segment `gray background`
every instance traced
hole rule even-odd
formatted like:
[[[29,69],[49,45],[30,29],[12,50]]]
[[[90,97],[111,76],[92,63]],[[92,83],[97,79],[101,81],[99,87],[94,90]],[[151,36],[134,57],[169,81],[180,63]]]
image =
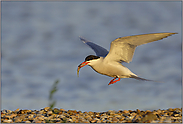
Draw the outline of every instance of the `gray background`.
[[[181,28],[181,2],[2,2],[2,95],[2,104],[1,109],[9,109],[14,110],[18,108],[23,109],[40,109],[48,106],[48,100],[49,92],[53,83],[58,79],[60,82],[58,86],[58,90],[53,98],[57,101],[56,108],[72,109],[84,111],[99,111],[133,109],[149,110],[158,109],[164,109],[177,107],[181,107]],[[91,49],[79,40],[80,35],[91,41],[104,47],[109,50],[110,46],[110,42],[118,37],[157,32],[177,32],[178,34],[159,41],[140,46],[137,48],[132,62],[123,64],[133,72],[139,76],[145,78],[165,82],[163,83],[147,82],[130,79],[123,79],[115,84],[108,86],[109,81],[113,78],[98,74],[89,67],[85,67],[80,70],[80,77],[78,78],[76,74],[77,67],[84,59],[88,55],[95,54]]]

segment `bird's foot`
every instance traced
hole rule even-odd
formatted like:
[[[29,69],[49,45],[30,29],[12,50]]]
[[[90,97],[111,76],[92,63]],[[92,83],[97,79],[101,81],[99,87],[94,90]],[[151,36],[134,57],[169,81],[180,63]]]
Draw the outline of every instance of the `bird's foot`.
[[[112,79],[108,85],[116,83],[118,81],[120,81],[120,79],[119,77],[116,81],[115,79],[117,79],[115,78],[113,79]],[[114,80],[115,80],[115,81],[114,82]]]

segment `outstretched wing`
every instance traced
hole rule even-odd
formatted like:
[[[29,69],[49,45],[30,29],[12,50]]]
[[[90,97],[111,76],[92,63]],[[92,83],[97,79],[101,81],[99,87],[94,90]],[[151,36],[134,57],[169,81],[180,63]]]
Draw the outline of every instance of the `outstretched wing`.
[[[79,37],[81,41],[84,41],[82,42],[86,44],[93,49],[97,56],[99,56],[103,57],[107,56],[108,52],[109,54],[108,50],[107,50],[104,48],[94,43],[92,43],[92,42],[87,40],[82,37]]]
[[[151,34],[145,34],[137,35],[122,37],[118,38],[111,42],[110,50],[108,55],[106,56],[105,61],[110,61],[125,62],[129,63],[132,60],[135,49],[137,46],[148,43],[155,41],[160,40],[167,37],[178,33],[153,33]]]

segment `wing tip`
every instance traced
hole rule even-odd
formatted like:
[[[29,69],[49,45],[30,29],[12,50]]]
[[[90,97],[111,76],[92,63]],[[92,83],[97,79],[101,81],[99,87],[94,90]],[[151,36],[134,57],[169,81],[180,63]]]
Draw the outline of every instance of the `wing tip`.
[[[80,36],[79,35],[80,40],[84,43],[90,42],[91,41],[87,41],[84,37]]]
[[[177,32],[173,32],[175,33],[171,33],[174,34],[179,34]]]
[[[168,32],[165,34],[168,34],[160,39],[160,40],[166,38],[175,34],[179,34],[176,32],[172,33]]]
[[[171,33],[169,31],[169,35],[179,34],[177,32]],[[167,31],[167,33],[168,33],[168,32]]]

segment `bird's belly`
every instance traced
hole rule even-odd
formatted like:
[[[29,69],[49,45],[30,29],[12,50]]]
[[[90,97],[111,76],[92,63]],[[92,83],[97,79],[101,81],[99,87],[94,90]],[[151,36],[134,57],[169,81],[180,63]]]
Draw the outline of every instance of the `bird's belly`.
[[[96,66],[92,67],[95,71],[101,74],[106,75],[112,77],[127,78],[128,78],[130,74],[133,74],[130,70],[122,65],[116,66],[110,65],[106,65],[104,66]]]

